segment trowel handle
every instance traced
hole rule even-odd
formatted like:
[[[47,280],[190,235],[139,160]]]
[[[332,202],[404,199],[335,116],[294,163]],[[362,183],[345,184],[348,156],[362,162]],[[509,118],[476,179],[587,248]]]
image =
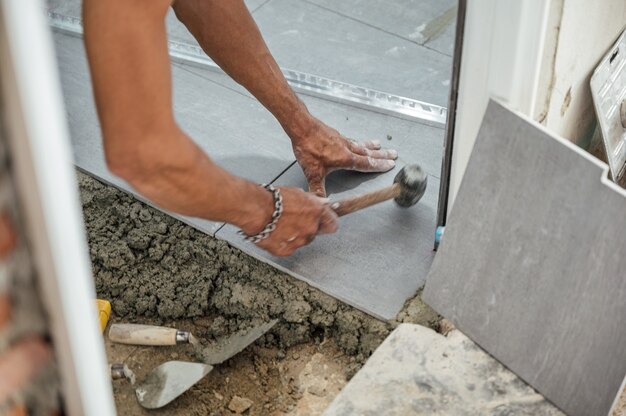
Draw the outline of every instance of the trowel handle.
[[[175,345],[179,343],[188,343],[190,339],[190,333],[186,331],[181,331],[174,328],[136,324],[112,324],[109,333],[109,339],[114,342],[123,344],[138,345],[161,346]]]

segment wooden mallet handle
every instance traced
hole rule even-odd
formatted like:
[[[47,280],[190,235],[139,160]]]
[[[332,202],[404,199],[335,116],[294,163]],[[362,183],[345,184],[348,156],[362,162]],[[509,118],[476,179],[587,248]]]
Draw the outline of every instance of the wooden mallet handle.
[[[399,183],[394,183],[393,185],[386,188],[374,191],[340,201],[331,203],[330,206],[335,212],[340,217],[371,206],[400,196],[401,186]]]
[[[421,199],[425,192],[427,187],[428,177],[425,171],[418,165],[405,165],[395,177],[393,185],[386,188],[371,192],[362,195],[331,203],[330,207],[336,212],[338,216],[343,216],[393,198],[397,204],[402,207],[409,207],[414,205]]]

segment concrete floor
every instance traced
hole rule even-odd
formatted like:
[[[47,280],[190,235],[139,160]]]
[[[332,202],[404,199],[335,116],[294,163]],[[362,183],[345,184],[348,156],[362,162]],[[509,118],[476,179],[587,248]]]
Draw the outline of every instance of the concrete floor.
[[[240,240],[230,226],[192,218],[180,218],[194,227],[228,241],[247,252],[370,314],[386,319],[392,318],[423,283],[431,262],[444,129],[387,116],[341,104],[303,96],[312,113],[353,139],[380,139],[384,145],[397,149],[400,155],[399,166],[409,163],[420,163],[430,176],[428,192],[418,206],[408,210],[399,209],[390,202],[342,219],[339,234],[319,238],[310,246],[288,259],[273,258]],[[445,106],[451,61],[453,1],[400,1],[389,7],[379,1],[351,1],[352,6],[321,1],[308,1],[259,0],[247,2],[279,63],[284,66]],[[244,90],[226,76],[176,63],[173,69],[175,112],[178,121],[196,142],[219,164],[236,174],[254,181],[305,187],[302,174],[293,157],[288,139],[270,114]],[[82,41],[66,35],[54,34],[77,166],[101,179],[133,193],[129,186],[109,173],[105,166],[99,127],[95,112]],[[328,188],[331,198],[339,198],[389,185],[398,169],[383,175],[336,173],[329,180]],[[168,22],[171,38],[191,42],[188,34],[170,16]],[[54,11],[78,17],[77,7],[55,0]]]

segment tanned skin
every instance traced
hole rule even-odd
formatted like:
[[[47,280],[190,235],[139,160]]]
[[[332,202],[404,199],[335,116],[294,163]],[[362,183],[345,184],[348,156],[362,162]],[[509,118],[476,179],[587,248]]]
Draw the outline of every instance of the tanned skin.
[[[243,0],[148,0],[84,0],[83,9],[85,40],[109,169],[132,185],[136,190],[163,208],[183,214],[236,225],[249,235],[257,234],[269,223],[274,206],[271,194],[259,186],[229,173],[215,164],[177,125],[173,115],[171,74],[165,25],[166,15],[170,6],[210,57],[229,75],[254,95],[277,119],[291,140],[294,153],[308,180],[310,194],[296,188],[280,187],[284,202],[284,211],[275,231],[257,245],[275,255],[286,256],[312,241],[317,234],[336,232],[337,217],[321,197],[325,197],[325,178],[332,171],[346,169],[364,172],[383,172],[394,168],[397,154],[394,150],[382,150],[376,141],[361,143],[350,140],[312,116],[290,88],[265,43]]]

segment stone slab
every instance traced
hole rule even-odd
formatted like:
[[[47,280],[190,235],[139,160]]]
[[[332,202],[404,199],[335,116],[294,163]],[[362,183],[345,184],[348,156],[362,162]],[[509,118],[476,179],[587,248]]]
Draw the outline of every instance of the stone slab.
[[[249,180],[270,182],[294,162],[294,158],[289,141],[277,122],[259,103],[247,96],[228,89],[215,82],[206,82],[196,75],[175,65],[173,71],[175,117],[180,125],[215,162],[232,172]],[[142,199],[128,184],[111,174],[106,167],[99,124],[96,113],[82,39],[56,33],[54,37],[76,165],[83,170]],[[212,235],[222,224],[195,218],[173,215],[185,222]],[[212,74],[217,78],[227,76]]]
[[[439,185],[439,179],[431,174],[426,194],[417,205],[408,209],[398,207],[392,200],[340,219],[340,229],[336,234],[320,236],[310,245],[301,249],[290,257],[275,257],[242,240],[236,233],[236,228],[228,225],[217,232],[217,237],[228,241],[233,245],[271,265],[288,273],[353,306],[382,319],[392,319],[400,310],[407,299],[413,296],[424,283],[434,254],[433,246]],[[400,167],[380,175],[339,172],[330,177],[327,183],[327,191],[333,201],[389,186]],[[295,165],[277,180],[276,184],[306,188],[306,182],[299,166]],[[404,155],[399,164],[421,161],[418,150],[399,150]]]
[[[626,312],[626,257],[622,248],[626,246],[626,192],[607,180],[608,167],[566,140],[554,136],[539,125],[492,101],[489,105],[441,244],[428,278],[423,299],[482,347],[564,411],[572,415],[607,415],[626,375],[626,328],[623,323]]]
[[[410,163],[418,162],[431,174],[438,177],[440,173],[443,150],[444,131],[441,127],[429,126],[416,122],[368,111],[347,105],[305,95],[300,95],[300,99],[305,103],[312,114],[351,139],[360,140],[380,140],[383,146],[399,150],[399,158],[401,162]],[[208,82],[217,83],[231,90],[254,99],[250,93],[230,78],[217,75],[213,71],[193,66],[174,64],[182,69],[192,72]]]
[[[452,59],[448,56],[369,25],[307,2],[287,0],[271,0],[253,15],[270,49],[280,66],[411,98],[446,107],[448,103],[448,93]]]
[[[445,55],[452,56],[454,40],[455,17],[458,0],[396,0],[391,2],[383,0],[345,0],[341,1],[325,0],[305,0],[322,7],[402,38],[432,48]]]
[[[410,324],[400,324],[389,336],[339,394],[325,412],[324,416],[343,416],[354,415],[371,416],[386,415],[391,416],[471,415],[562,416],[561,412],[459,331],[455,329],[446,337],[422,326]]]
[[[304,1],[274,0],[247,0],[246,4],[252,12],[270,49],[281,66],[407,97],[446,107],[451,74],[451,53],[454,34],[449,25],[440,28],[442,14],[454,7],[452,0],[440,3],[431,0],[415,9],[412,1],[389,5],[369,0],[372,4],[355,4],[368,15],[355,18],[343,13],[345,6],[336,6],[342,13]],[[171,10],[166,17],[168,36],[172,40],[197,46],[197,42]],[[81,17],[81,0],[48,0],[48,10],[68,16]],[[410,25],[415,41],[389,31],[395,18],[399,27]],[[371,19],[380,19],[375,23],[371,23]]]

